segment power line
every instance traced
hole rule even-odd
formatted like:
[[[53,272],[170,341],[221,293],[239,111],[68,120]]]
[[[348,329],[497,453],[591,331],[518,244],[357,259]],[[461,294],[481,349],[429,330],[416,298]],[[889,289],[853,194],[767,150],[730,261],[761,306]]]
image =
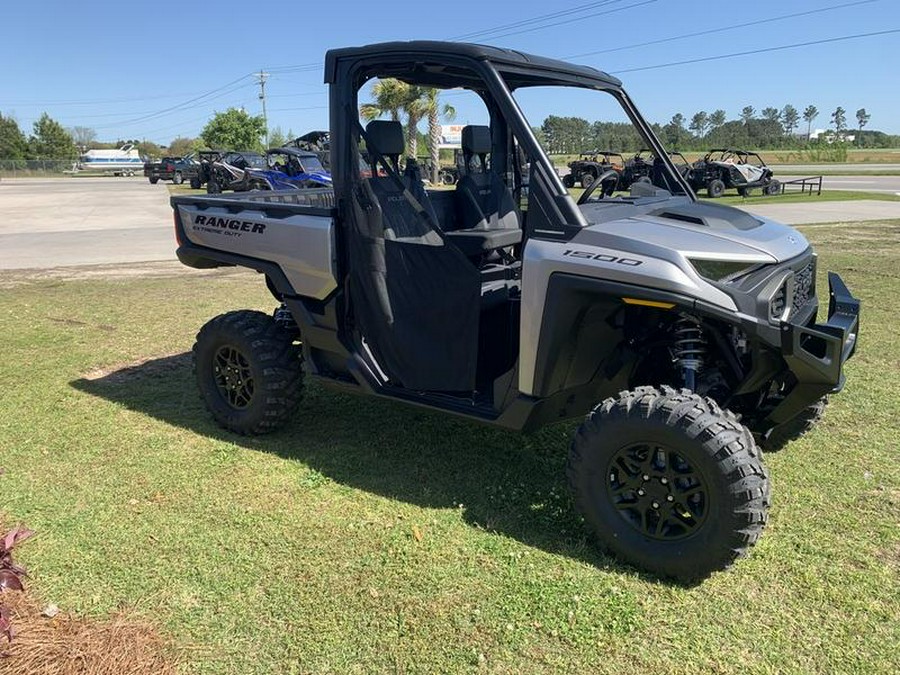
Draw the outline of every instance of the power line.
[[[182,96],[190,95],[190,92],[182,92],[180,93],[124,98],[85,100],[38,101],[22,102],[11,101],[13,102],[4,101],[5,106],[13,106],[36,107],[56,105],[92,105],[103,104],[130,103],[148,100],[154,100],[170,98],[176,98]]]
[[[603,1],[578,6],[568,9],[546,14],[512,23],[503,24],[490,28],[480,30],[451,37],[450,40],[466,40],[479,37],[506,30],[536,23],[546,20],[583,12],[599,7],[611,4],[615,4],[624,0],[601,0]]]
[[[563,59],[572,59],[632,49],[664,43],[739,29],[794,18],[866,4],[870,4],[880,0],[858,0],[858,1],[812,10],[784,15],[738,24],[700,31],[639,43],[632,43],[628,45],[581,53],[563,57]]]
[[[210,96],[201,101],[191,105],[183,106],[176,110],[172,111],[172,114],[205,106],[214,101],[223,97],[253,86],[253,83],[246,83],[238,86],[235,86],[213,96]],[[65,118],[70,121],[75,120],[86,120],[99,118],[122,117],[124,113],[120,111],[115,113],[106,113],[91,115],[83,115],[72,117]],[[101,125],[100,128],[118,125],[117,121],[116,123]]]
[[[855,39],[900,33],[900,29],[889,30],[844,36],[766,48],[745,51],[728,54],[686,60],[613,71],[611,74],[620,74],[665,68],[696,63],[713,61],[744,56],[785,50],[808,46],[824,44]]]
[[[626,0],[603,0],[597,2],[528,19],[474,32],[451,37],[449,40],[463,40],[488,36],[493,39],[542,30],[586,19],[609,14],[656,2],[658,0],[643,0],[627,6],[606,11],[585,15],[584,11],[624,2]],[[325,66],[323,62],[301,64],[267,68],[270,73],[287,74],[309,72],[319,70]],[[577,17],[559,22],[541,25],[505,33],[508,29],[531,25],[549,19],[572,15],[577,13]],[[503,33],[499,35],[492,35],[495,33]]]
[[[590,14],[586,14],[581,13],[573,18],[551,23],[498,34],[489,36],[491,40],[537,31],[578,22],[588,18],[592,18],[611,14],[654,3],[659,0],[642,0],[642,1],[614,9]]]
[[[104,125],[104,127],[115,126],[127,126],[134,123],[149,120],[176,110],[182,109],[187,105],[208,97],[213,94],[219,92],[240,82],[250,77],[250,74],[246,74],[222,86],[173,106],[116,124]]]

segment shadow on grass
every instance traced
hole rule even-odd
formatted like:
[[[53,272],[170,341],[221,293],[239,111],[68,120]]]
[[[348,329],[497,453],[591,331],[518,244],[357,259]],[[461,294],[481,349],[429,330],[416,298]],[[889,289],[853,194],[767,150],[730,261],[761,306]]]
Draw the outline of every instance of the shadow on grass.
[[[307,383],[304,399],[294,419],[275,434],[250,438],[228,432],[215,425],[199,398],[191,372],[190,354],[183,353],[108,372],[98,372],[70,383],[75,388],[196,433],[301,462],[339,484],[425,507],[461,509],[467,522],[477,528],[507,536],[543,550],[577,559],[599,568],[620,572],[634,572],[598,550],[574,509],[564,478],[565,461],[574,425],[555,425],[529,437],[385,400],[338,394]]]

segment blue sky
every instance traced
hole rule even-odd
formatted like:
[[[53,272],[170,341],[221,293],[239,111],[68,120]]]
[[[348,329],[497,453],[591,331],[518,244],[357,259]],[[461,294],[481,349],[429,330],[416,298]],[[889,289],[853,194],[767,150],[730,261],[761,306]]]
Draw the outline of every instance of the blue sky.
[[[814,126],[825,127],[838,104],[846,108],[851,127],[856,109],[865,107],[871,116],[868,128],[900,134],[900,33],[837,42],[712,61],[629,72],[622,71],[687,60],[900,28],[900,2],[891,0],[843,0],[754,1],[719,3],[682,0],[476,1],[437,3],[409,0],[327,3],[254,3],[213,0],[208,2],[154,3],[90,0],[7,3],[3,10],[3,65],[0,77],[0,113],[15,116],[26,135],[43,110],[66,126],[92,126],[100,139],[143,138],[165,144],[178,135],[196,136],[212,113],[235,105],[259,113],[258,88],[248,74],[264,69],[272,72],[267,84],[269,124],[299,133],[327,126],[327,99],[320,65],[326,49],[397,39],[457,39],[477,32],[470,40],[588,64],[618,75],[648,120],[666,122],[679,111],[689,118],[696,111],[723,108],[731,119],[748,103],[756,108],[816,105],[821,113]],[[763,20],[767,23],[638,47],[632,45]],[[563,113],[596,118],[573,103]],[[534,23],[528,20],[552,13],[560,14]],[[805,16],[769,20],[804,12]]]

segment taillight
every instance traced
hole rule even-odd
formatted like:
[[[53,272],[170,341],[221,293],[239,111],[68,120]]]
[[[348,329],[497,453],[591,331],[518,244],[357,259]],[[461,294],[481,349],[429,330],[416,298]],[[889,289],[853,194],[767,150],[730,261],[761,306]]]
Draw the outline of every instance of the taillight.
[[[181,229],[180,222],[177,210],[173,210],[173,215],[175,234],[176,241],[179,247],[183,244],[181,236]]]

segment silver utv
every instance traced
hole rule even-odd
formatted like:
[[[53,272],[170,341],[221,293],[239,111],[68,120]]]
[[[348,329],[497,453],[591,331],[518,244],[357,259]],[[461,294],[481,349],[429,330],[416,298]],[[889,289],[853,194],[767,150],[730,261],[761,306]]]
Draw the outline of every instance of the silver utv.
[[[436,42],[399,42],[328,51],[324,74],[330,90],[332,190],[173,198],[180,260],[193,267],[240,265],[262,272],[278,306],[271,315],[238,310],[213,319],[199,332],[194,350],[198,386],[217,423],[240,434],[275,430],[294,412],[306,377],[335,389],[384,397],[524,432],[580,417],[566,471],[576,503],[603,546],[651,573],[683,579],[701,578],[727,566],[757,541],[767,520],[770,482],[758,447],[781,445],[809,429],[821,413],[826,396],[844,386],[843,365],[855,350],[860,305],[836,274],[829,274],[829,307],[825,323],[817,323],[816,256],[800,232],[725,206],[700,203],[615,77],[591,68],[486,46]],[[546,85],[613,98],[655,156],[651,183],[636,182],[628,193],[615,193],[616,172],[602,173],[575,201],[534,134],[517,95]],[[426,189],[415,159],[405,159],[404,132],[397,121],[359,122],[360,91],[371,79],[392,77],[414,85],[474,92],[485,105],[487,124],[466,126],[461,139],[467,169],[453,190]]]

